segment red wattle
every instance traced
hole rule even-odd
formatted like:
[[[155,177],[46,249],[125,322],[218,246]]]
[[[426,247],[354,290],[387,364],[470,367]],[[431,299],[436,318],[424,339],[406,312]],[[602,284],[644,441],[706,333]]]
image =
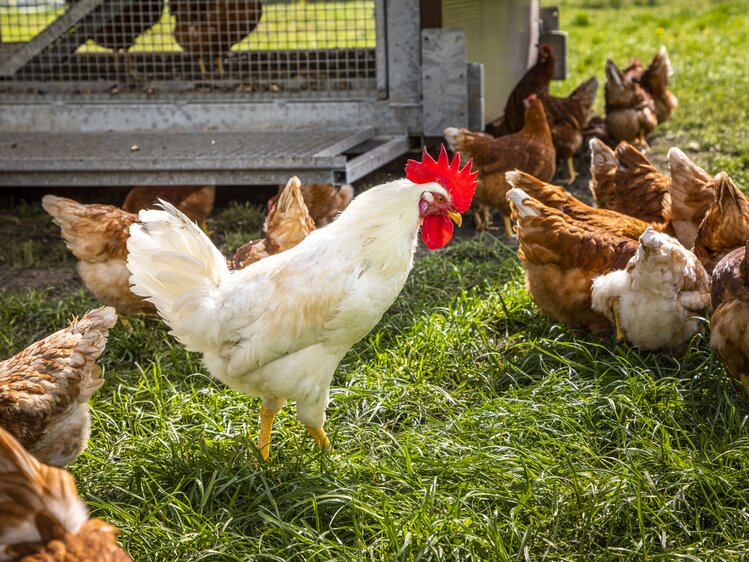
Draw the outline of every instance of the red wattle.
[[[426,215],[423,220],[421,232],[422,239],[427,247],[432,250],[440,248],[446,245],[450,240],[452,236],[454,227],[452,222],[448,217],[440,215]]]

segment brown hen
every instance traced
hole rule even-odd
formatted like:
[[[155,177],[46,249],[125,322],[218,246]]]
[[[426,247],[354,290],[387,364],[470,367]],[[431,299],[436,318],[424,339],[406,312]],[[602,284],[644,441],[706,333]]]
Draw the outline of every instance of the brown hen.
[[[528,69],[511,93],[506,103],[502,124],[502,130],[498,131],[502,135],[519,132],[523,128],[525,121],[525,109],[524,101],[532,94],[538,94],[547,89],[553,77],[555,70],[555,60],[552,47],[548,45],[539,45],[537,59],[534,66]]]
[[[353,186],[346,184],[337,187],[331,184],[318,183],[320,184],[302,184],[300,189],[308,212],[313,221],[316,228],[321,228],[334,220],[336,216],[346,208],[355,196]],[[268,213],[272,210],[286,186],[280,184],[278,193],[268,201]]]
[[[744,244],[749,237],[749,199],[742,193],[725,172],[721,172],[715,178],[715,199],[710,205],[698,231],[695,241],[694,252],[708,271],[712,272],[717,263],[727,254],[734,249]]]
[[[606,103],[606,129],[609,135],[617,141],[625,141],[635,143],[643,148],[647,148],[646,136],[654,130],[658,123],[655,111],[655,104],[651,95],[636,81],[630,76],[625,75],[610,58],[606,64],[606,71],[607,81],[605,89]]]
[[[133,562],[117,543],[116,538],[120,531],[100,519],[89,519],[88,510],[78,495],[73,477],[64,470],[43,464],[30,455],[12,435],[0,428],[0,560],[23,562]]]
[[[595,139],[591,141],[591,192],[599,207],[612,209],[656,225],[663,231],[669,230],[666,226],[671,219],[671,198],[669,190],[671,180],[669,176],[661,172],[638,150],[628,143],[622,141],[614,152],[602,142]]]
[[[616,270],[624,268],[637,249],[637,243],[631,239],[614,235],[608,231],[574,219],[561,211],[544,205],[519,189],[512,189],[508,194],[514,218],[517,222],[519,248],[518,254],[526,272],[526,286],[540,310],[555,320],[564,324],[571,329],[601,330],[611,326],[610,320],[591,308],[591,284],[594,277]]]
[[[661,46],[649,66],[645,69],[637,58],[633,58],[629,68],[625,70],[625,74],[637,81],[653,98],[655,106],[655,111],[658,123],[666,122],[678,105],[678,100],[669,88],[669,81],[674,72],[665,46]]]
[[[141,209],[155,208],[160,198],[174,205],[192,220],[198,223],[203,230],[207,232],[205,221],[212,210],[215,199],[215,185],[197,186],[136,186],[129,191],[121,207],[126,212],[137,214]]]
[[[155,313],[154,306],[131,292],[129,280],[130,273],[126,266],[127,252],[127,244],[130,226],[138,221],[138,216],[112,206],[95,204],[87,205],[65,198],[47,195],[42,200],[42,206],[53,218],[54,223],[60,226],[62,236],[67,246],[78,260],[78,272],[88,290],[103,303],[114,307],[120,315],[127,315],[140,312]]]
[[[89,399],[102,384],[101,370],[96,363],[106,344],[109,329],[116,323],[117,317],[114,308],[103,307],[89,312],[79,320],[73,320],[69,326],[33,344],[9,359],[0,363],[0,425],[16,437],[24,446],[41,461],[56,466],[63,466],[75,460],[86,447],[90,432]]]
[[[527,106],[524,126],[520,132],[496,138],[462,129],[449,128],[444,130],[444,135],[452,149],[467,158],[473,158],[473,164],[479,171],[479,181],[474,198],[474,204],[478,207],[477,218],[478,229],[491,228],[490,208],[498,208],[503,216],[506,233],[511,237],[510,210],[506,195],[511,188],[504,174],[515,169],[529,173],[543,181],[549,181],[555,173],[556,157],[549,127],[541,101],[533,94],[525,101]]]
[[[567,183],[575,182],[576,174],[573,163],[573,157],[583,145],[583,130],[589,123],[592,108],[598,87],[598,82],[594,76],[580,85],[566,98],[552,96],[546,89],[538,94],[543,103],[550,126],[553,142],[557,157],[566,162],[569,176]]]
[[[99,45],[112,50],[115,72],[119,72],[120,54],[124,53],[126,68],[131,77],[137,79],[143,79],[134,69],[128,50],[135,42],[137,37],[149,29],[161,19],[164,6],[163,0],[132,0],[132,2],[123,9],[108,22],[91,35],[90,39]],[[75,5],[79,0],[66,0],[66,4]]]
[[[300,180],[296,177],[292,177],[281,192],[276,203],[269,212],[264,225],[265,238],[247,243],[240,247],[229,261],[229,267],[233,270],[243,269],[249,265],[264,258],[292,248],[301,242],[311,231],[315,230],[315,225],[308,211],[300,189]]]
[[[528,174],[518,171],[506,172],[507,181],[512,187],[522,189],[525,193],[547,206],[561,211],[574,219],[608,231],[614,235],[628,238],[637,241],[641,235],[651,224],[633,217],[611,210],[591,207],[576,198],[564,188],[543,182]],[[664,225],[657,225],[660,229]]]
[[[711,346],[720,356],[730,373],[742,383],[747,394],[749,395],[749,262],[746,257],[748,243],[730,252],[717,263],[712,274],[712,304],[714,312],[711,317]]]
[[[672,225],[677,238],[687,248],[692,248],[700,225],[707,211],[715,196],[715,179],[694,163],[679,148],[673,147],[668,153],[671,181],[670,185]]]
[[[204,59],[205,55],[215,61],[219,76],[223,78],[225,73],[222,58],[234,45],[242,40],[256,28],[262,15],[262,6],[260,0],[171,0],[170,9],[175,18],[174,38],[184,51],[197,55],[202,79],[207,78],[207,72]]]

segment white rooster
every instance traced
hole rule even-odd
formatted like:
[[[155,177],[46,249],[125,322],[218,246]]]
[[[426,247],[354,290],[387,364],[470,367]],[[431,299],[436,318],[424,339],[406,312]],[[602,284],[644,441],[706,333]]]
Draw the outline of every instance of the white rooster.
[[[350,347],[369,333],[398,296],[411,270],[420,226],[424,242],[431,250],[446,245],[453,232],[452,220],[461,225],[461,213],[468,209],[476,186],[476,173],[470,173],[471,162],[461,170],[459,154],[450,163],[443,146],[437,162],[424,150],[422,162],[408,161],[406,178],[378,186],[358,196],[330,225],[314,231],[294,248],[266,258],[242,270],[230,272],[225,258],[195,224],[168,203],[162,203],[163,211],[141,210],[139,223],[131,227],[128,262],[133,292],[152,302],[175,336],[191,351],[200,352],[210,373],[230,387],[262,399],[258,445],[263,458],[268,459],[273,418],[289,399],[296,401],[297,415],[319,446],[330,447],[323,427],[330,386],[335,369]]]

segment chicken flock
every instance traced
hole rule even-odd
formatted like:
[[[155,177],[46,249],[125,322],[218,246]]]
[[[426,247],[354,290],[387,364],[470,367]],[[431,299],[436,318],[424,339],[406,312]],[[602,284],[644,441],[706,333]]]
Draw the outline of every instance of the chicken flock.
[[[47,194],[42,202],[78,263],[78,272],[87,289],[106,306],[91,311],[0,364],[0,561],[131,560],[116,542],[117,530],[106,522],[90,518],[71,477],[63,468],[83,453],[90,436],[89,401],[104,382],[98,362],[118,315],[127,328],[127,316],[139,313],[158,315],[186,348],[202,355],[207,371],[232,389],[260,398],[258,457],[269,460],[274,417],[290,399],[296,403],[297,417],[320,448],[331,448],[324,426],[333,373],[348,350],[371,331],[399,295],[412,268],[419,235],[429,250],[446,246],[465,212],[473,208],[479,228],[491,228],[491,209],[500,209],[508,233],[516,237],[528,291],[541,312],[571,329],[678,356],[711,319],[711,345],[749,395],[749,200],[724,171],[712,177],[675,146],[668,151],[669,172],[662,171],[647,158],[647,135],[676,109],[676,98],[668,88],[671,64],[663,47],[647,69],[635,58],[623,72],[611,60],[606,63],[606,116],[590,127],[597,80],[592,77],[564,99],[547,92],[554,66],[553,49],[541,45],[538,60],[510,95],[504,118],[492,124],[492,134],[448,127],[444,137],[456,154],[451,161],[443,145],[436,160],[424,149],[421,159],[407,162],[404,178],[379,185],[354,197],[353,187],[303,183],[293,176],[269,202],[263,238],[244,243],[227,259],[212,242],[205,221],[214,203],[215,187],[135,187],[121,206],[89,204]],[[573,156],[586,147],[590,153],[592,207],[552,181],[559,158],[565,163],[570,181],[575,177]]]

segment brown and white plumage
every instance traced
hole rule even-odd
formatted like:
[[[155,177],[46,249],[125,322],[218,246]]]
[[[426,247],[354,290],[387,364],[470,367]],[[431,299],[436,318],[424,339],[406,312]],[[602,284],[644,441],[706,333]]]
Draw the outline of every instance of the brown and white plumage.
[[[230,261],[230,269],[238,270],[264,258],[287,250],[299,244],[311,231],[315,230],[315,225],[307,209],[301,190],[300,180],[296,177],[292,177],[281,192],[279,197],[273,207],[269,212],[264,225],[265,237],[245,244],[236,250]]]
[[[676,240],[649,227],[640,238],[637,253],[629,261],[625,269],[612,272],[594,279],[592,286],[592,307],[616,324],[618,338],[624,337],[633,344],[647,350],[663,349],[678,352],[701,328],[701,320],[710,307],[710,277],[696,257]]]
[[[33,344],[14,356],[0,363],[0,425],[11,433],[34,455],[43,462],[57,466],[63,466],[75,460],[86,447],[90,432],[90,423],[88,401],[102,384],[101,370],[96,362],[105,347],[109,329],[117,322],[116,313],[112,307],[102,307],[91,311],[79,319],[73,320],[69,326]]]
[[[607,82],[605,87],[606,107],[606,128],[609,135],[617,141],[625,141],[639,144],[642,148],[647,147],[646,136],[654,130],[658,123],[654,101],[652,97],[633,77],[624,74],[610,58],[606,64],[606,72]]]
[[[659,123],[667,121],[678,105],[678,100],[668,87],[673,71],[668,53],[665,46],[661,46],[648,67],[644,68],[638,59],[633,59],[637,63],[632,65],[630,73],[652,97],[654,101],[656,116]]]
[[[153,313],[155,309],[150,303],[132,293],[129,286],[129,272],[126,267],[127,251],[127,242],[130,226],[139,220],[136,215],[108,205],[92,204],[87,205],[65,198],[47,195],[42,200],[42,206],[60,228],[62,236],[67,246],[78,260],[77,270],[85,286],[98,299],[105,304],[115,307],[118,313],[124,315],[140,312]]]
[[[699,227],[695,241],[694,252],[710,273],[715,266],[724,256],[737,247],[742,246],[749,237],[749,198],[741,192],[728,175],[724,172],[720,172],[715,178],[715,197]]]
[[[729,253],[720,260],[712,272],[712,303],[714,311],[711,317],[711,346],[720,356],[730,373],[743,384],[745,390],[749,395],[749,263],[746,257],[746,244]]]
[[[605,316],[592,309],[590,289],[593,277],[624,268],[637,249],[636,242],[628,238],[618,236],[608,231],[574,219],[563,212],[544,205],[519,189],[513,188],[508,194],[517,228],[519,245],[518,254],[526,273],[526,287],[542,312],[573,329],[585,329],[593,331],[608,328],[611,324]]]
[[[590,189],[599,207],[615,210],[653,224],[663,225],[662,231],[671,221],[671,198],[669,190],[671,180],[669,176],[659,171],[642,153],[629,143],[621,142],[614,151],[599,140],[593,139],[591,143],[591,178]]]
[[[673,146],[668,153],[671,181],[670,185],[672,225],[675,233],[680,242],[687,248],[693,248],[699,227],[709,207],[715,196],[715,179],[694,163],[679,149]]]
[[[560,210],[572,218],[596,227],[604,229],[618,236],[622,236],[637,241],[641,235],[651,224],[633,217],[611,210],[591,207],[576,198],[563,187],[543,182],[528,174],[516,170],[506,174],[507,180],[513,187],[521,189],[530,196],[547,206]],[[663,228],[663,225],[656,225],[656,228]]]
[[[301,184],[300,190],[308,212],[313,221],[316,228],[321,228],[334,220],[336,216],[348,206],[354,197],[354,187],[348,184],[337,187],[331,184],[318,183],[316,184]],[[278,194],[268,201],[268,211],[270,212],[277,201],[286,185],[280,185]]]
[[[133,562],[116,542],[117,529],[100,519],[89,519],[87,508],[78,495],[73,477],[65,470],[45,465],[30,455],[12,435],[0,428],[0,561],[41,562]]]

